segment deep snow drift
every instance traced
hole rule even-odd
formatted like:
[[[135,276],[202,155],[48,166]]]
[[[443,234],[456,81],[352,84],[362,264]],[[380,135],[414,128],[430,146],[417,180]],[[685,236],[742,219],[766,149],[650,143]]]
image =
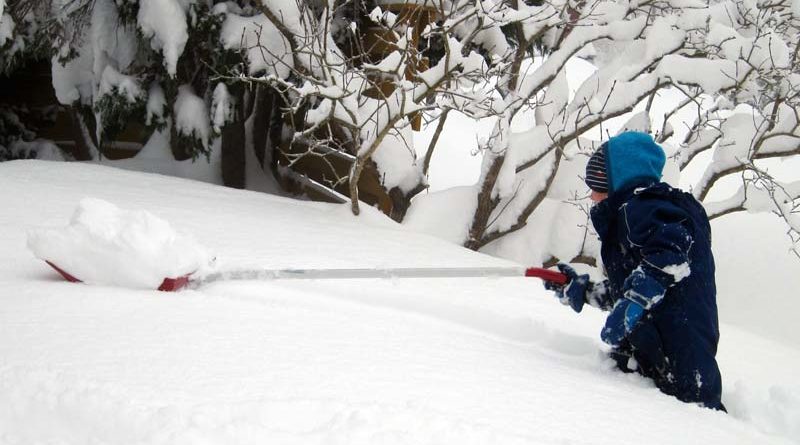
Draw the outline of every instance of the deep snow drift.
[[[355,219],[346,207],[295,201],[156,175],[128,172],[87,164],[17,161],[0,164],[0,377],[0,444],[64,443],[165,444],[312,443],[563,444],[785,444],[800,439],[800,387],[794,374],[800,367],[800,351],[723,323],[719,359],[725,386],[723,400],[731,412],[730,416],[682,403],[660,394],[649,381],[614,371],[597,336],[604,316],[596,310],[576,315],[556,301],[535,279],[515,278],[342,280],[220,282],[177,293],[67,283],[26,249],[26,234],[30,229],[65,226],[80,200],[90,195],[131,211],[147,210],[179,232],[189,234],[217,255],[219,267],[291,268],[296,267],[488,267],[513,265],[406,229],[371,211]]]

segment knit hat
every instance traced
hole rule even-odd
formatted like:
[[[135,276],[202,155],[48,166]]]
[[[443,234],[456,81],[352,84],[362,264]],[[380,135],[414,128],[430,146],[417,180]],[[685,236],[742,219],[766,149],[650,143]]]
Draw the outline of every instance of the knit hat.
[[[596,150],[590,158],[587,164],[586,169],[585,181],[589,188],[594,191],[600,193],[608,193],[609,189],[608,178],[606,168],[606,143],[604,143]]]

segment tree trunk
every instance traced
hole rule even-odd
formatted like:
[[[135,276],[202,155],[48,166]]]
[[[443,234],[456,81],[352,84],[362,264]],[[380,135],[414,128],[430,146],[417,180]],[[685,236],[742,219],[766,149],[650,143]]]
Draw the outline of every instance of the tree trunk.
[[[498,199],[492,197],[492,192],[505,159],[505,156],[498,156],[493,162],[483,181],[481,191],[478,196],[478,202],[469,233],[468,239],[465,241],[464,246],[472,250],[477,250],[484,245],[483,239],[492,213],[499,203]]]
[[[70,119],[70,125],[75,144],[69,154],[77,161],[86,161],[93,160],[97,145],[91,130],[86,124],[76,108],[72,106],[66,106]]]
[[[246,141],[244,120],[238,119],[226,125],[222,128],[221,135],[221,163],[223,184],[226,186],[240,189],[244,189],[246,185],[245,170],[245,143]]]
[[[257,87],[255,94],[255,100],[253,114],[252,137],[253,149],[262,169],[264,168],[265,164],[267,145],[267,139],[269,131],[269,126],[273,110],[272,103],[272,91],[269,87],[261,85]]]
[[[420,184],[415,188],[405,195],[397,186],[391,189],[388,194],[392,204],[389,215],[395,222],[402,223],[407,212],[414,197],[427,188],[425,184]]]
[[[288,105],[284,100],[283,96],[271,88],[266,88],[264,100],[260,104],[265,111],[264,116],[262,121],[255,121],[254,125],[263,125],[266,131],[265,136],[265,141],[264,160],[261,162],[264,167],[269,169],[274,178],[285,191],[293,193],[298,193],[297,188],[288,184],[293,181],[286,177],[281,169],[280,159],[282,158],[282,144],[286,143],[284,134],[288,127],[284,113]]]

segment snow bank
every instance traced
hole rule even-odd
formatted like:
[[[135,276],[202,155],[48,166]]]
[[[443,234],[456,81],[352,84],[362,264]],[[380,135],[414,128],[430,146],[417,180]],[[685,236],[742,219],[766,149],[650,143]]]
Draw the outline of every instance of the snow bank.
[[[477,203],[475,197],[477,193],[475,186],[460,186],[441,191],[420,194],[413,201],[402,224],[407,228],[417,232],[429,234],[457,245],[462,245],[469,235],[469,230],[475,208]],[[449,224],[441,224],[446,220]]]
[[[9,147],[12,153],[15,153],[25,159],[34,159],[56,161],[66,161],[62,150],[50,140],[44,139],[36,139],[32,141],[16,140]]]
[[[800,395],[795,371],[800,367],[800,351],[723,323],[719,357],[729,415],[698,408],[661,394],[648,380],[614,371],[598,337],[605,315],[592,309],[576,314],[561,304],[534,279],[516,278],[250,281],[218,282],[176,294],[64,283],[25,250],[25,230],[32,226],[61,220],[90,188],[100,198],[130,207],[151,209],[207,242],[231,268],[502,267],[514,264],[413,233],[373,211],[355,217],[342,205],[298,201],[152,174],[137,173],[86,163],[14,161],[0,164],[0,190],[4,190],[0,229],[0,442],[4,444],[299,444],[626,444],[787,445],[796,443]],[[732,285],[747,275],[721,272]],[[627,434],[620,435],[620,413],[625,413]],[[766,274],[773,288],[787,285]],[[742,263],[763,263],[740,253]],[[796,304],[780,309],[796,315]]]
[[[211,255],[206,249],[189,238],[175,232],[169,223],[144,210],[128,211],[120,209],[107,201],[85,197],[79,204],[68,226],[54,229],[35,229],[28,233],[28,248],[40,259],[50,261],[77,278],[89,284],[103,284],[137,288],[156,289],[166,277],[174,278],[195,272],[210,263]]]

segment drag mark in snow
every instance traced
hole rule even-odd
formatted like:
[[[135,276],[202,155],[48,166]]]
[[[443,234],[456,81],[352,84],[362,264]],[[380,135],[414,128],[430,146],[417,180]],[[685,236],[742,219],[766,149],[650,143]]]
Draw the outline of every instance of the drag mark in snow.
[[[286,444],[316,444],[345,443],[353,445],[383,443],[412,444],[426,443],[434,436],[444,443],[475,444],[498,443],[510,444],[543,443],[533,437],[525,437],[501,432],[490,426],[425,407],[421,402],[397,405],[376,403],[353,403],[322,399],[264,399],[227,403],[201,404],[150,404],[138,402],[109,384],[103,385],[85,381],[59,373],[12,369],[0,372],[0,416],[6,423],[0,425],[0,442],[9,445],[38,443],[128,443],[161,445],[198,443],[239,444],[277,443]]]
[[[593,339],[550,328],[548,324],[529,316],[510,317],[494,311],[460,302],[457,296],[432,293],[421,296],[418,291],[405,293],[402,298],[386,295],[397,295],[400,280],[369,280],[369,287],[357,284],[367,280],[346,280],[349,284],[334,283],[326,280],[305,280],[301,282],[274,282],[275,288],[290,288],[295,292],[300,291],[310,299],[330,301],[369,307],[398,314],[417,316],[457,326],[500,341],[528,346],[537,345],[547,355],[572,356],[589,361],[588,365],[594,367],[602,360],[600,346]],[[238,298],[252,293],[245,282],[239,285],[229,282],[218,282],[202,288],[202,293]],[[423,284],[418,280],[407,280],[416,282],[409,289],[418,289]],[[390,286],[393,292],[381,292],[383,286]],[[247,300],[258,301],[264,298],[252,297]],[[256,292],[263,294],[264,284]],[[504,279],[497,278],[498,284]],[[444,279],[438,279],[441,285]],[[367,290],[362,293],[358,289]]]

